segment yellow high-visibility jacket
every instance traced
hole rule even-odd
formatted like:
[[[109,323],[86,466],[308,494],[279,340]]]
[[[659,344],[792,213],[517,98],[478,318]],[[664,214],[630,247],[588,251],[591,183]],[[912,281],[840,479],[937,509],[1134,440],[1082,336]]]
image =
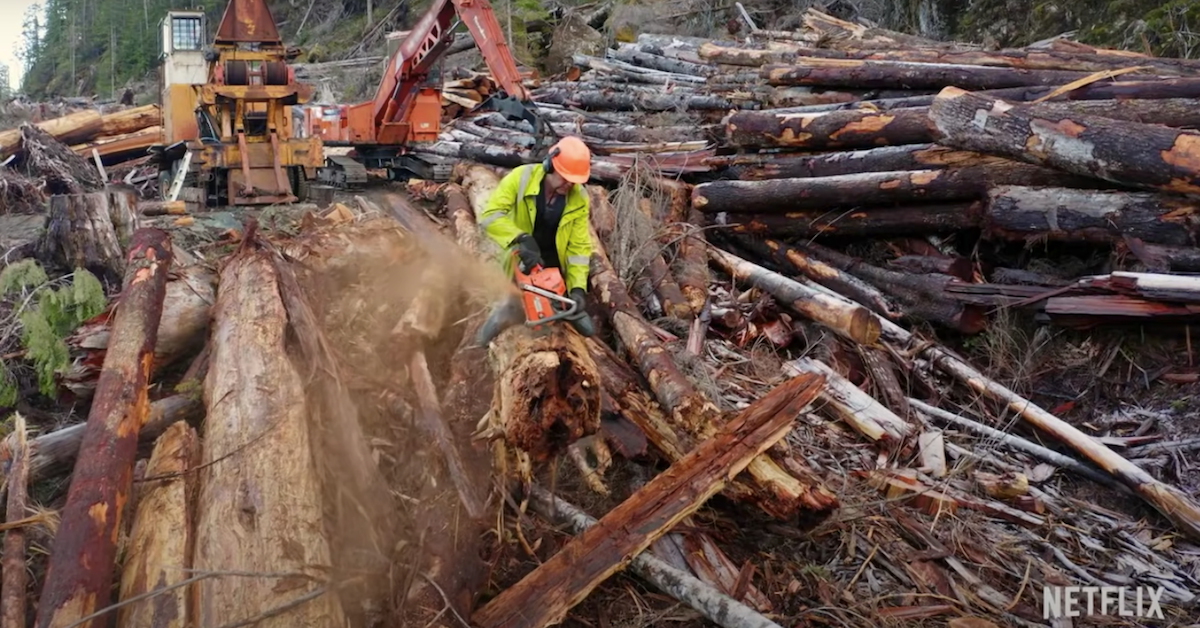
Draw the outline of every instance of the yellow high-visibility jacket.
[[[513,273],[511,248],[513,240],[523,233],[532,234],[536,213],[537,195],[541,193],[541,183],[545,175],[544,166],[540,163],[516,167],[502,178],[478,220],[485,233],[504,250],[504,271],[511,277]],[[556,235],[555,242],[567,290],[578,288],[586,291],[592,247],[588,228],[590,208],[587,190],[577,184],[570,187]]]

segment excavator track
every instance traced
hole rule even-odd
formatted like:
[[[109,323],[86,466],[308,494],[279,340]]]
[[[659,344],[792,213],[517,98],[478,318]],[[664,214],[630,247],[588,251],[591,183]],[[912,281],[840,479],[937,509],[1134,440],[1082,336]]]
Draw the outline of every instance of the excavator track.
[[[317,169],[317,179],[322,183],[344,189],[364,187],[368,181],[367,170],[365,166],[350,156],[326,156],[326,166]]]

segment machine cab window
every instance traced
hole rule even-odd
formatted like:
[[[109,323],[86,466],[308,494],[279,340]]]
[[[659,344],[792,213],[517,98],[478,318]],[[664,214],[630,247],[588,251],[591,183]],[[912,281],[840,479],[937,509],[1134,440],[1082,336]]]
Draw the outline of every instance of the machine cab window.
[[[172,49],[178,51],[200,51],[203,43],[202,18],[194,16],[171,16]]]

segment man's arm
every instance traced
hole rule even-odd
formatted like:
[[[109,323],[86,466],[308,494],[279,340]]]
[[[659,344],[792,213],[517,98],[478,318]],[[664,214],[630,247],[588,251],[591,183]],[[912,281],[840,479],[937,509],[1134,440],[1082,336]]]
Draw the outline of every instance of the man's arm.
[[[589,231],[590,211],[587,192],[581,189],[584,201],[583,213],[573,221],[572,226],[566,249],[567,256],[565,260],[560,261],[565,267],[564,278],[568,292],[573,289],[578,288],[586,292],[592,251],[592,244]]]
[[[515,238],[524,232],[516,226],[510,215],[516,206],[517,196],[520,176],[520,171],[528,166],[515,168],[502,178],[496,189],[488,199],[485,208],[479,217],[479,225],[484,229],[485,233],[503,249],[507,249],[512,243]]]

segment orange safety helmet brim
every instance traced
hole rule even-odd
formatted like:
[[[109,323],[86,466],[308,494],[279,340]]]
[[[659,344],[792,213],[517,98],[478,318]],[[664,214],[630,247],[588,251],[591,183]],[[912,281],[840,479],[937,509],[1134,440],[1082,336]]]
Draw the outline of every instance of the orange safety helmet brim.
[[[560,140],[554,147],[558,151],[551,159],[554,171],[568,181],[578,184],[584,184],[590,179],[590,165],[591,153],[589,148],[579,137],[569,136]]]

